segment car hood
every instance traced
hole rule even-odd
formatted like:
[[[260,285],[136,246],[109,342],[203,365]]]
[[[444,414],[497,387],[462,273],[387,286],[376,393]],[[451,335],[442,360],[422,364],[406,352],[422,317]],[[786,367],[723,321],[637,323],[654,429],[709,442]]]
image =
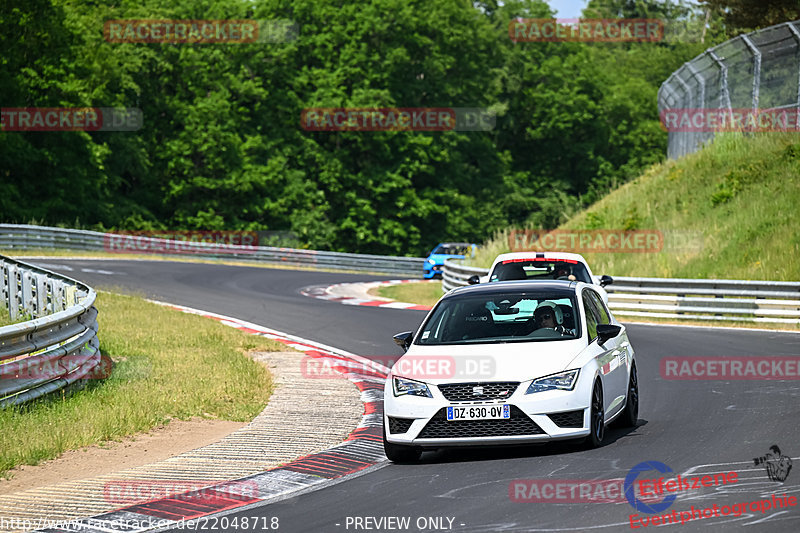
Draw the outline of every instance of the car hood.
[[[408,352],[399,359],[392,368],[392,374],[433,384],[484,381],[516,381],[523,382],[572,368],[569,364],[587,347],[585,339],[574,340],[465,345],[452,345],[434,346],[412,345]]]

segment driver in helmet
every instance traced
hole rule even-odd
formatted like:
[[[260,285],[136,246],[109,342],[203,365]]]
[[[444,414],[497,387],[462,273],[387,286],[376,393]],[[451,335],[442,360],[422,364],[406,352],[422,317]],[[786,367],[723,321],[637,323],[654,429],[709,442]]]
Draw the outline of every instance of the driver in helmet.
[[[560,333],[564,334],[566,330],[563,326],[563,312],[556,304],[550,301],[542,301],[536,308],[534,312],[534,319],[535,329],[548,328]]]
[[[556,265],[555,274],[555,279],[559,280],[563,280],[576,281],[577,278],[572,274],[571,269],[568,265],[562,264]]]

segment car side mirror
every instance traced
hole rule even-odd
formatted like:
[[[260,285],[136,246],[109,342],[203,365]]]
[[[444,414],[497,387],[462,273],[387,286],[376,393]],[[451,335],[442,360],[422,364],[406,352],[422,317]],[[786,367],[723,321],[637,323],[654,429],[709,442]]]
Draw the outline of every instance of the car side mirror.
[[[597,336],[598,340],[598,344],[603,345],[606,341],[619,335],[622,329],[621,326],[610,324],[598,324],[596,327]]]
[[[600,285],[601,287],[605,287],[607,285],[613,284],[613,280],[612,276],[604,275],[600,277]]]
[[[411,344],[413,337],[413,332],[409,331],[396,334],[393,337],[394,342],[404,350],[404,352],[407,351]]]
[[[480,282],[480,277],[477,275],[471,275],[467,280],[468,284],[472,285],[481,283]]]

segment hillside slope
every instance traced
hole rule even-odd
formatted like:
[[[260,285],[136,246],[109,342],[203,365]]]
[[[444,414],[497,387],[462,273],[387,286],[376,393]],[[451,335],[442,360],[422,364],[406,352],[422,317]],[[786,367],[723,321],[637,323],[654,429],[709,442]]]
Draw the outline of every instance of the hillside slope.
[[[665,247],[658,253],[584,253],[595,273],[629,276],[788,280],[800,280],[800,135],[771,133],[745,137],[739,134],[720,135],[714,142],[702,150],[677,161],[668,161],[653,166],[635,180],[621,187],[569,220],[559,229],[621,229],[660,230],[665,237]],[[488,266],[497,253],[509,251],[508,232],[502,232],[483,247],[473,264]],[[692,246],[682,246],[687,240]]]

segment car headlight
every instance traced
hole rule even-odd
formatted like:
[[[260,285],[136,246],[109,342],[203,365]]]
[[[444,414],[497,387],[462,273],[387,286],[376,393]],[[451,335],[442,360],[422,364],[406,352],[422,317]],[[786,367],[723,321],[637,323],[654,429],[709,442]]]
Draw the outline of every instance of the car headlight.
[[[431,259],[427,259],[427,261],[429,264],[434,265],[435,263],[435,261]]]
[[[427,385],[421,382],[404,378],[397,377],[393,377],[393,391],[395,396],[409,395],[433,398],[433,397]]]
[[[572,390],[577,380],[579,369],[576,369],[547,376],[533,380],[525,394],[529,394],[551,390]]]

